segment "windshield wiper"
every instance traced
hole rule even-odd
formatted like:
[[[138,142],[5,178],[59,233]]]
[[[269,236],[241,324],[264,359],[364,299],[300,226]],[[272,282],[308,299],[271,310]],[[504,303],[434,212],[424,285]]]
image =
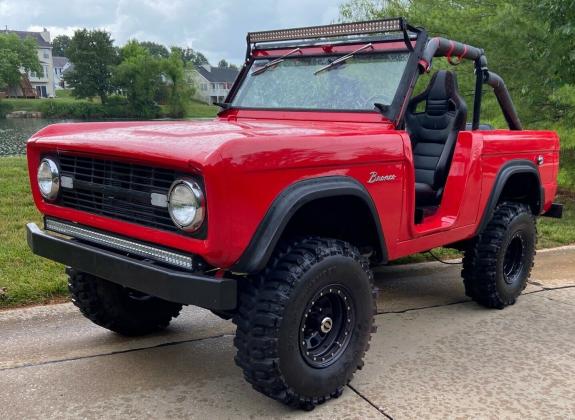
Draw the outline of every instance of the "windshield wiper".
[[[293,50],[292,50],[280,57],[276,59],[269,62],[262,67],[252,72],[251,75],[256,75],[260,74],[264,72],[269,68],[278,64],[284,61],[285,58],[297,52],[301,52],[301,48],[297,48]]]
[[[373,44],[369,43],[354,51],[350,53],[335,60],[329,64],[321,68],[314,72],[314,76],[321,72],[329,69],[351,58],[357,53],[362,51],[368,48],[373,48]]]

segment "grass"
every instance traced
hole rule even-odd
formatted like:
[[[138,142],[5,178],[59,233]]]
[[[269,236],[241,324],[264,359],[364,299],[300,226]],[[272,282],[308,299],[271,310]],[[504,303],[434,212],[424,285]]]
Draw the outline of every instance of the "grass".
[[[72,89],[59,89],[55,91],[56,97],[58,99],[67,98],[74,99],[72,95]]]
[[[34,99],[10,98],[2,99],[3,102],[12,106],[13,111],[43,111],[42,106],[48,101],[53,101],[59,104],[77,104],[81,103],[96,104],[100,103],[99,99],[95,98],[92,100],[81,100],[73,98],[69,91],[64,90],[62,91],[57,91],[57,96],[53,99]],[[215,117],[219,109],[217,106],[210,105],[194,100],[192,100],[186,109],[185,118],[208,118]],[[165,105],[160,106],[162,113],[167,113],[167,107]]]
[[[49,100],[57,101],[60,103],[67,103],[90,102],[87,100],[78,100],[74,98],[70,97],[58,97],[54,99],[46,99],[42,98],[36,99],[10,98],[2,99],[2,101],[8,104],[12,105],[14,111],[40,111],[41,104]]]
[[[562,219],[540,218],[538,225],[539,238],[538,245],[539,248],[546,248],[560,246],[575,243],[575,191],[571,191],[560,189],[554,202],[561,203],[565,205]]]
[[[4,308],[61,301],[67,294],[64,266],[33,255],[26,244],[25,225],[29,222],[41,223],[41,216],[34,206],[30,191],[25,157],[0,157],[0,309]],[[539,247],[543,248],[575,243],[575,192],[561,191],[556,201],[566,204],[563,219],[540,218],[538,227],[540,234]],[[461,255],[457,251],[441,248],[433,251],[441,259],[457,258]],[[397,261],[403,263],[427,261],[433,258],[427,254],[417,254]]]
[[[219,111],[219,107],[211,105],[206,104],[198,101],[192,100],[187,108],[185,116],[187,118],[206,118],[215,117],[218,111]]]
[[[79,100],[73,97],[70,89],[64,89],[60,90],[56,90],[56,98],[49,99],[43,98],[32,99],[18,98],[8,98],[2,99],[3,102],[13,106],[14,111],[40,111],[41,104],[49,100],[54,100],[60,103],[76,103],[81,102],[100,103],[99,99],[95,98],[92,100],[84,100],[86,99]]]
[[[66,282],[62,265],[34,256],[27,246],[25,228],[26,223],[32,222],[41,223],[41,216],[34,206],[30,191],[25,157],[0,157],[0,308],[19,306],[30,304],[40,304],[62,299],[67,293]]]
[[[212,118],[216,116],[218,111],[219,111],[219,107],[212,105],[207,104],[196,100],[192,100],[188,105],[185,113],[184,118]],[[160,109],[162,114],[167,115],[168,109],[167,105],[160,105]]]

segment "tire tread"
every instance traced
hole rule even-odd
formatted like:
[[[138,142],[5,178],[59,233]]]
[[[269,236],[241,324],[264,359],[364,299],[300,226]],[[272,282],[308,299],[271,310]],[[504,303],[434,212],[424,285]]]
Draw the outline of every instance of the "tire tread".
[[[279,368],[278,347],[279,328],[285,307],[290,297],[290,293],[306,272],[312,268],[314,264],[329,256],[342,255],[352,258],[359,263],[366,274],[373,291],[373,276],[367,259],[361,256],[357,248],[341,240],[309,237],[286,244],[280,244],[265,270],[257,276],[246,281],[240,289],[239,310],[233,320],[237,327],[234,343],[237,349],[236,364],[243,369],[245,379],[258,391],[289,406],[310,410],[331,398],[340,397],[345,384],[328,394],[311,398],[299,394],[287,384]],[[356,369],[361,369],[363,362],[352,368],[346,383],[350,381]],[[370,331],[375,332],[373,317]],[[360,361],[369,346],[362,350]],[[373,293],[374,307],[376,295]]]
[[[506,306],[514,304],[517,298],[506,298],[500,295],[497,289],[496,276],[497,256],[509,225],[515,218],[522,214],[528,214],[531,218],[536,230],[535,218],[526,204],[514,202],[502,202],[495,210],[492,218],[482,233],[475,238],[468,249],[464,252],[462,275],[467,296],[483,306],[490,308],[502,309]],[[526,278],[529,278],[534,262],[534,252],[529,266],[526,273]],[[521,290],[525,289],[527,281],[525,281]]]
[[[172,319],[178,317],[183,305],[156,298],[151,302],[145,302],[138,308],[133,307],[130,309],[120,304],[122,300],[122,293],[127,293],[126,289],[105,280],[68,268],[68,286],[72,299],[73,304],[80,309],[81,313],[87,318],[98,325],[122,335],[131,336],[142,335],[161,330],[168,326]]]

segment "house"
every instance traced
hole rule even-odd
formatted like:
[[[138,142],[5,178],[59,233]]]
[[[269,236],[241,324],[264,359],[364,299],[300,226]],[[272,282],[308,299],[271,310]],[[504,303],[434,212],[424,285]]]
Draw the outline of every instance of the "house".
[[[73,68],[73,64],[65,57],[53,56],[54,80],[54,86],[55,90],[63,89],[67,87],[63,78],[65,73],[69,70]]]
[[[17,97],[28,96],[47,97],[55,97],[54,82],[54,73],[52,51],[52,46],[50,42],[50,33],[45,29],[41,32],[15,31],[6,29],[0,31],[1,33],[14,34],[23,39],[31,37],[37,42],[37,52],[40,63],[42,69],[40,73],[32,72],[23,76],[23,80],[20,86],[13,86],[8,88],[7,95]],[[32,92],[29,92],[31,86]]]
[[[239,73],[237,69],[228,68],[213,67],[209,65],[196,66],[192,71],[190,75],[195,84],[196,88],[195,98],[203,102],[211,104],[215,102],[223,102],[228,94],[233,83]]]

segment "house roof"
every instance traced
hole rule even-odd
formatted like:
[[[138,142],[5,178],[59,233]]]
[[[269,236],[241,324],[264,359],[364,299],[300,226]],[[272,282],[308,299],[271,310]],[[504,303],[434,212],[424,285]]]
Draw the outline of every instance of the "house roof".
[[[53,64],[54,68],[63,68],[69,61],[67,57],[53,56]]]
[[[210,82],[226,82],[233,83],[240,71],[230,68],[210,67],[209,70],[203,66],[196,66],[196,70],[205,78]]]
[[[51,44],[45,40],[42,36],[40,32],[19,31],[11,30],[0,30],[0,33],[9,34],[15,34],[22,39],[29,37],[35,39],[39,47],[46,48],[51,48]]]

